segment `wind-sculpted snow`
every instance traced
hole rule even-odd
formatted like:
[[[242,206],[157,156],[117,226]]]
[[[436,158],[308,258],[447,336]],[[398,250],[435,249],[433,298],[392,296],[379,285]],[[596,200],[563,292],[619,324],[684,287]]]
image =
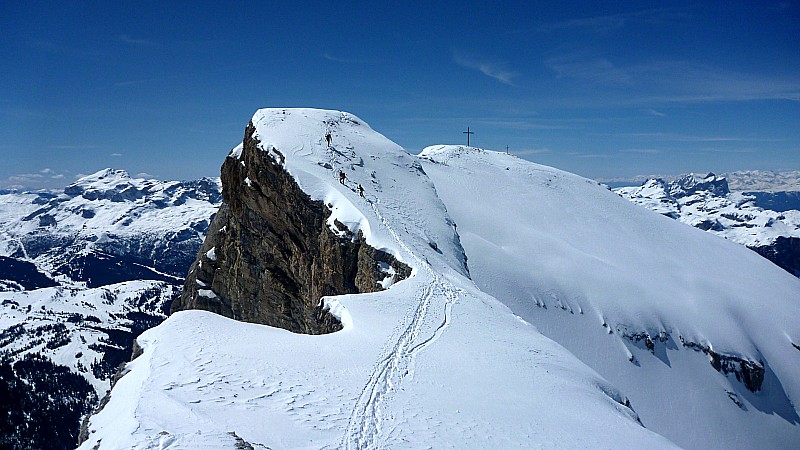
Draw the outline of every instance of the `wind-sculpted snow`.
[[[476,284],[580,358],[625,392],[646,426],[689,448],[790,448],[800,441],[800,420],[796,406],[800,399],[800,281],[744,247],[638,207],[592,181],[500,153],[455,146],[439,146],[427,148],[419,155],[439,194],[457,224]]]
[[[82,449],[232,447],[236,443],[254,448],[507,448],[511,447],[622,448],[670,448],[672,443],[642,427],[623,394],[494,298],[480,291],[469,278],[464,253],[453,223],[419,161],[371,129],[363,121],[347,113],[302,109],[260,109],[252,119],[263,151],[282,164],[311,198],[324,201],[333,213],[327,225],[335,227],[334,220],[362,232],[371,246],[389,252],[413,268],[412,276],[380,292],[321,299],[332,314],[341,319],[343,330],[323,335],[302,335],[262,325],[238,322],[203,311],[180,311],[137,339],[144,353],[128,364],[103,410],[90,419]],[[235,148],[228,157],[237,159],[242,153]],[[339,170],[347,175],[343,184],[338,181]],[[355,189],[359,183],[364,187],[364,198]]]

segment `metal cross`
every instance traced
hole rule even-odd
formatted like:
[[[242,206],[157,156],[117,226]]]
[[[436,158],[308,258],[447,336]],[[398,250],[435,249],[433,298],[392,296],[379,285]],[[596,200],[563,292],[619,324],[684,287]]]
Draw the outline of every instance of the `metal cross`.
[[[463,133],[467,135],[467,145],[469,148],[470,144],[470,135],[475,133],[473,132],[471,132],[469,127],[468,126],[467,131],[463,132]]]

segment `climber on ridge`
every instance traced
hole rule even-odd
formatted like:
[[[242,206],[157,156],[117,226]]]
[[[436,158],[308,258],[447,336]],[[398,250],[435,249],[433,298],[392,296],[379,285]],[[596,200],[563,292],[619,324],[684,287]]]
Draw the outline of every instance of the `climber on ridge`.
[[[361,197],[363,198],[364,196],[364,189],[361,184],[358,184],[357,188],[360,196]]]
[[[332,137],[330,133],[328,133],[325,135],[325,139],[327,143],[327,146],[330,147],[332,142]]]
[[[339,174],[339,182],[344,185],[345,184],[346,176],[344,172],[342,171],[340,171]]]

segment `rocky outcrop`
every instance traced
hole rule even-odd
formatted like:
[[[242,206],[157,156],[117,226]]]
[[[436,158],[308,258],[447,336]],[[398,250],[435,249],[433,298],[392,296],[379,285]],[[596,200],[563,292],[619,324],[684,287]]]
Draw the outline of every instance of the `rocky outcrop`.
[[[686,174],[676,179],[669,184],[670,194],[675,197],[685,197],[700,192],[707,192],[719,197],[726,197],[730,192],[728,183],[725,177],[719,177],[713,173],[709,173],[702,178],[694,174]]]
[[[714,351],[709,346],[687,341],[680,337],[683,346],[708,355],[713,368],[724,375],[733,374],[737,380],[743,383],[747,389],[753,392],[757,392],[761,389],[765,375],[765,367],[763,361],[753,361],[730,355],[721,354]]]
[[[335,231],[326,224],[331,212],[325,204],[311,199],[282,167],[283,155],[279,149],[261,150],[259,141],[254,137],[255,127],[250,123],[246,130],[241,155],[227,157],[221,169],[224,202],[210,227],[205,241],[186,279],[182,298],[172,304],[172,312],[189,309],[203,309],[239,320],[279,327],[298,333],[319,334],[341,329],[340,323],[323,308],[320,301],[323,296],[380,291],[383,281],[394,282],[410,276],[410,268],[388,253],[369,246],[360,232],[355,234],[337,221]]]
[[[800,277],[800,238],[779,236],[770,245],[756,246],[750,246],[750,248],[771,261],[780,267],[796,276]]]
[[[710,364],[715,370],[727,376],[731,374],[751,392],[757,392],[761,390],[765,376],[765,366],[763,361],[754,361],[732,355],[723,354],[712,350],[710,345],[706,345],[688,340],[681,336],[677,337],[683,347],[708,355]],[[635,344],[642,343],[648,351],[655,355],[657,345],[666,343],[672,339],[671,333],[664,331],[654,334],[644,331],[633,332],[622,326],[617,326],[617,331],[622,337]],[[631,355],[628,361],[635,362]]]

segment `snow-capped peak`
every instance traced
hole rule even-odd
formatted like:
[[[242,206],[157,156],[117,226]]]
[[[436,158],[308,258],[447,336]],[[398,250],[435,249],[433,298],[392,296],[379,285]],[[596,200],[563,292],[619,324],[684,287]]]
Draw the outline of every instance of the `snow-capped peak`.
[[[412,276],[380,292],[322,298],[322,305],[342,319],[344,330],[322,335],[301,335],[270,327],[233,321],[204,311],[180,311],[138,338],[144,353],[127,366],[128,373],[118,381],[105,408],[92,418],[85,448],[227,445],[238,439],[253,446],[289,448],[479,447],[506,446],[530,447],[549,441],[565,447],[671,447],[670,442],[640,426],[622,394],[558,345],[545,338],[496,299],[478,290],[469,278],[458,233],[420,160],[379,134],[355,116],[343,112],[302,109],[264,109],[255,113],[240,152],[234,150],[225,164],[237,168],[236,176],[223,175],[227,191],[260,192],[258,170],[284,168],[311,199],[323,202],[337,222],[363,233],[369,245],[392,254],[412,268]]]
[[[727,181],[725,177],[718,176],[713,173],[709,173],[705,176],[701,176],[692,173],[676,178],[670,185],[670,192],[673,196],[680,197],[690,195],[698,191],[706,191],[718,196],[724,196],[730,193]]]

